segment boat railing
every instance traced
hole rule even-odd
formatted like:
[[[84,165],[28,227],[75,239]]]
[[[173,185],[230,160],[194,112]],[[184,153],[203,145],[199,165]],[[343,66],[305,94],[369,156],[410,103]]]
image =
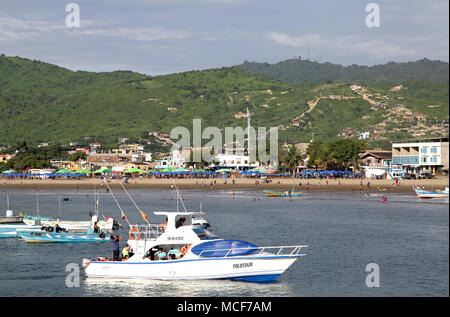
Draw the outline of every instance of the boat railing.
[[[160,235],[164,233],[164,227],[154,224],[148,224],[144,225],[130,225],[129,236],[130,239],[134,240],[138,240],[142,239],[147,240],[153,240],[157,239]]]
[[[306,245],[297,245],[295,246],[280,246],[258,247],[234,248],[202,250],[199,254],[200,257],[203,254],[209,252],[215,253],[220,252],[227,253],[222,257],[227,257],[236,256],[236,254],[232,254],[236,251],[251,251],[251,256],[287,256],[285,257],[292,256],[302,256],[306,254],[300,253],[303,248],[309,247]],[[239,252],[236,253],[239,254]]]

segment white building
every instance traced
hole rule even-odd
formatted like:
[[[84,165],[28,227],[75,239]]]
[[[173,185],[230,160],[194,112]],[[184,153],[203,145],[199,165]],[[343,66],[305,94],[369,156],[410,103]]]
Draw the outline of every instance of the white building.
[[[429,139],[415,139],[396,142],[392,144],[392,165],[397,166],[401,166],[413,172],[430,172],[434,174],[438,168],[440,169],[448,171],[449,165],[449,138],[431,138]]]
[[[215,158],[217,165],[223,168],[230,168],[234,169],[245,170],[257,167],[259,166],[258,162],[252,163],[250,163],[250,159],[248,155],[225,154],[218,154]]]
[[[359,139],[365,140],[363,139],[369,139],[370,135],[370,132],[361,132],[359,135]]]

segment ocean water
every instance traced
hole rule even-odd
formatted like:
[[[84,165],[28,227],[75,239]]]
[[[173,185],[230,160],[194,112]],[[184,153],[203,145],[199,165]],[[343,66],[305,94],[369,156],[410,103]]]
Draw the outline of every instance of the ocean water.
[[[81,266],[82,259],[100,256],[112,257],[111,242],[90,244],[28,244],[20,239],[0,239],[0,296],[176,296],[238,297],[290,296],[449,296],[449,200],[419,200],[412,194],[385,194],[387,202],[381,203],[382,194],[372,194],[368,197],[362,192],[311,192],[304,196],[293,198],[265,198],[261,191],[235,191],[233,199],[231,191],[181,190],[187,210],[199,210],[201,203],[214,232],[222,238],[244,240],[262,246],[293,245],[309,245],[305,250],[306,256],[299,258],[275,283],[263,284],[222,280],[202,281],[107,280],[82,277],[76,287],[68,287],[66,281],[73,270],[66,271],[67,265],[73,263]],[[61,203],[61,217],[68,220],[89,220],[89,212],[94,210],[94,192],[59,190],[39,192],[40,216],[58,217],[58,196],[70,199]],[[177,202],[173,192],[165,190],[129,190],[139,207],[147,213],[151,222],[158,223],[163,220],[150,212],[161,210],[176,210]],[[9,190],[11,208],[15,213],[22,211],[28,214],[36,214],[36,193],[24,190]],[[121,221],[123,228],[118,232],[124,237],[128,236],[127,224],[120,219],[120,210],[109,193],[100,193],[100,215],[109,216]],[[114,193],[131,223],[142,222],[138,211],[126,194],[117,189]],[[380,286],[368,288],[366,284],[366,267],[371,262],[379,266]],[[0,211],[6,210],[6,195],[4,191],[0,195]]]

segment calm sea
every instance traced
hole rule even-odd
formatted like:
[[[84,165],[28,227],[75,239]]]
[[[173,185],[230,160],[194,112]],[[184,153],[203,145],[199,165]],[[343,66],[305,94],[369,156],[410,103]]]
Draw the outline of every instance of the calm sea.
[[[199,210],[201,203],[214,232],[222,238],[244,240],[262,246],[305,244],[307,256],[300,258],[275,283],[263,284],[229,281],[173,281],[81,279],[79,287],[66,287],[66,266],[71,263],[81,264],[82,259],[99,256],[112,257],[112,243],[82,244],[28,244],[20,239],[0,239],[0,296],[242,296],[449,296],[449,223],[448,200],[421,201],[412,194],[386,194],[387,203],[381,203],[382,194],[372,194],[368,197],[363,193],[336,193],[316,192],[290,200],[283,198],[265,198],[261,191],[236,191],[233,199],[231,191],[217,191],[187,190],[181,192],[188,210]],[[58,217],[58,196],[69,199],[61,203],[61,215],[64,220],[89,220],[89,211],[94,211],[94,196],[92,192],[52,191],[40,191],[39,200],[41,216]],[[137,203],[149,216],[151,222],[159,223],[162,219],[150,213],[154,210],[176,210],[177,204],[172,191],[156,190],[131,190],[130,193]],[[36,193],[23,190],[10,190],[9,194],[11,207],[15,212],[23,211],[34,215],[36,208]],[[100,214],[120,220],[120,211],[109,193],[101,193],[99,209]],[[116,197],[132,223],[139,223],[141,219],[136,208],[125,193],[115,190]],[[380,275],[380,287],[367,287],[365,281],[368,274],[365,267],[370,263],[377,263]],[[3,191],[0,196],[0,209],[2,213],[6,210],[6,195]],[[124,226],[119,232],[122,236],[127,237],[127,225],[121,221]]]

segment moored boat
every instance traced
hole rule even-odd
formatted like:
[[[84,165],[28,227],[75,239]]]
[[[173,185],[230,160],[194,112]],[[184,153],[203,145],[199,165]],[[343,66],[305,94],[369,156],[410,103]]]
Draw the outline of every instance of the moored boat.
[[[198,212],[154,212],[155,215],[164,216],[168,221],[162,224],[134,225],[130,227],[128,243],[135,253],[122,261],[109,260],[104,258],[83,259],[82,263],[87,277],[116,278],[131,278],[173,280],[213,279],[227,279],[257,282],[273,282],[300,257],[306,255],[301,253],[302,248],[307,247],[303,245],[290,246],[262,247],[240,240],[227,240],[221,239],[211,232],[205,225],[192,223],[192,218],[197,216]],[[179,226],[181,217],[185,220],[183,224]]]
[[[114,220],[113,218],[109,217],[105,220],[98,220],[97,216],[93,216],[90,221],[84,221],[64,220],[54,219],[46,217],[40,217],[40,222],[42,225],[53,226],[57,225],[65,229],[74,231],[75,230],[87,230],[94,227],[95,222],[99,228],[105,231],[110,232],[117,228],[118,224]],[[23,220],[24,224],[35,225],[37,222],[37,216],[25,216]]]
[[[17,216],[15,216],[13,215],[13,211],[10,209],[9,194],[7,194],[7,206],[6,215],[4,216],[0,216],[0,224],[23,224],[23,215],[21,214]]]
[[[0,224],[23,224],[23,216],[19,215],[20,216],[16,216],[10,215],[12,216],[5,215],[7,216],[0,216]]]
[[[264,191],[263,191],[266,197],[293,197],[302,196],[305,195],[301,192],[295,192],[294,190],[281,192],[278,192],[266,190]]]
[[[30,243],[76,243],[99,242],[106,242],[110,240],[110,236],[102,232],[98,233],[93,233],[91,229],[87,232],[82,233],[76,232],[69,232],[65,229],[58,226],[42,226],[39,230],[33,229],[34,230],[26,229],[17,229],[17,234],[27,242]]]
[[[422,189],[418,187],[414,187],[414,190],[417,196],[422,199],[441,198],[448,198],[449,196],[449,187],[447,187],[443,190],[428,190]]]
[[[33,230],[40,230],[41,226],[35,226],[27,225],[23,223],[22,224],[18,223],[20,224],[4,224],[0,225],[0,238],[19,238],[17,231],[18,230],[22,229]]]

